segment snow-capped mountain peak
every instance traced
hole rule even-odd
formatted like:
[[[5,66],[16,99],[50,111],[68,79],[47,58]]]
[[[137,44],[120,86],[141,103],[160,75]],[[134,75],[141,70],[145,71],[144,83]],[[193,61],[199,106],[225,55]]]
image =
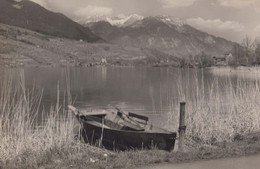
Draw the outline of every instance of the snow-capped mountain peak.
[[[121,27],[128,26],[137,21],[144,19],[144,17],[136,14],[132,14],[134,15],[130,15],[125,17],[121,17],[109,18],[107,16],[106,21],[108,22],[112,25],[118,26]]]
[[[128,16],[121,14],[121,15],[110,17],[112,16],[92,16],[90,17],[77,20],[75,21],[83,25],[86,25],[90,23],[102,21],[105,21],[109,23],[114,26],[121,27],[125,27],[129,26],[133,27],[137,27],[141,22],[137,22],[140,21],[141,21],[146,18],[148,18],[150,17],[145,17],[137,14],[128,15]],[[176,26],[180,28],[185,24],[187,24],[183,20],[169,16],[161,15],[163,16],[155,16],[150,18],[152,18],[154,18],[170,26]]]
[[[184,21],[178,18],[176,18],[169,16],[158,16],[157,18],[159,19],[166,24],[171,24],[172,26],[172,24],[180,27],[184,25],[185,24],[186,24]]]
[[[120,14],[122,15],[114,16],[116,17],[100,16],[94,16],[82,19],[79,19],[75,21],[84,25],[92,22],[105,21],[109,22],[111,25],[121,27],[128,26],[137,21],[144,19],[144,17],[137,14],[135,14],[127,16]]]

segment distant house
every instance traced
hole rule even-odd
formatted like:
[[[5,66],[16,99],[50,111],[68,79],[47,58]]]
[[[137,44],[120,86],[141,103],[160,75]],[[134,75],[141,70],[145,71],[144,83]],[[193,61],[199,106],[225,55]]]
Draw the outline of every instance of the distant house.
[[[159,62],[160,63],[164,63],[164,59],[160,59]]]
[[[216,62],[225,62],[226,60],[225,56],[213,56],[213,58],[215,61]]]
[[[217,56],[213,56],[213,58],[217,65],[219,63],[225,64],[229,63],[233,58],[232,53],[226,53],[223,55]]]
[[[168,63],[169,61],[168,57],[167,59],[165,59],[161,58],[159,61],[159,63]]]
[[[101,61],[102,64],[106,64],[107,62],[106,58],[102,58]]]
[[[227,62],[231,62],[229,61],[233,60],[233,56],[232,53],[227,53],[225,54],[224,55],[224,56]]]

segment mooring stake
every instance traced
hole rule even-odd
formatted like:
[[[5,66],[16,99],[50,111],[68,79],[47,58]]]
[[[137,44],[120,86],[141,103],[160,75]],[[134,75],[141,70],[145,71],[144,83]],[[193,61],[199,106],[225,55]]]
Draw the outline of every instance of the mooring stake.
[[[179,127],[179,131],[178,129],[179,135],[179,140],[178,151],[184,151],[184,147],[185,133],[186,129],[185,120],[185,107],[186,103],[185,102],[181,102],[180,105],[180,112]]]

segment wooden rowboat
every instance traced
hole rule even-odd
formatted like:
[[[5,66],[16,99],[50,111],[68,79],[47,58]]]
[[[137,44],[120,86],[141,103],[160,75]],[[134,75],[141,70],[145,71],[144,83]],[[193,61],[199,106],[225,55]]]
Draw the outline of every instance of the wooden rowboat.
[[[176,136],[176,132],[171,132],[152,125],[148,123],[148,117],[132,113],[125,113],[118,110],[118,113],[113,113],[87,114],[85,115],[73,106],[69,105],[68,107],[74,114],[80,123],[81,125],[80,135],[86,143],[95,144],[100,144],[108,149],[120,150],[139,149],[150,149],[155,147],[162,150],[166,150],[170,151],[174,149],[174,147]]]

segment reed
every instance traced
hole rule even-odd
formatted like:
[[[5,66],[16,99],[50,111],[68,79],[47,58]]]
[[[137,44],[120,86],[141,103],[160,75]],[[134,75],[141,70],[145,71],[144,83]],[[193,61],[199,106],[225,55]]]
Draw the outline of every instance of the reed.
[[[56,147],[62,148],[63,147],[71,147],[71,145],[75,144],[73,130],[74,126],[74,119],[63,108],[62,110],[63,105],[59,103],[59,83],[57,86],[57,102],[56,107],[51,107],[48,113],[44,112],[40,112],[39,106],[40,107],[43,91],[36,91],[34,87],[29,90],[25,88],[25,80],[23,71],[18,72],[17,70],[4,70],[4,76],[1,84],[0,101],[0,161],[6,161],[14,158],[26,152],[29,152],[33,154],[40,154],[55,148]],[[46,117],[44,123],[39,123],[38,119],[39,119],[41,115]]]
[[[74,120],[70,113],[65,110],[65,105],[72,102],[70,92],[70,81],[69,72],[66,72],[66,97],[61,98],[59,81],[57,85],[57,103],[46,112],[40,112],[40,107],[43,91],[37,91],[34,87],[30,90],[26,89],[24,74],[21,70],[4,70],[4,75],[0,85],[0,167],[7,168],[39,168],[42,166],[47,168],[125,168],[140,165],[172,161],[192,160],[203,158],[210,151],[212,156],[206,158],[217,158],[225,156],[241,154],[248,150],[248,142],[256,141],[251,147],[251,154],[259,150],[259,145],[258,137],[254,135],[248,139],[244,139],[241,144],[231,143],[228,149],[224,146],[220,148],[221,152],[212,153],[212,150],[205,149],[185,154],[179,154],[175,152],[169,153],[156,150],[150,151],[133,151],[117,153],[83,144],[75,140],[73,131],[75,127]],[[240,139],[239,135],[243,136],[249,133],[260,131],[260,115],[258,111],[260,107],[260,95],[259,82],[256,78],[249,81],[239,77],[235,82],[229,75],[225,77],[225,80],[217,78],[207,81],[203,72],[199,70],[194,73],[184,73],[181,69],[176,82],[178,83],[177,94],[173,92],[175,89],[170,90],[166,101],[171,108],[169,115],[167,128],[174,131],[178,128],[179,112],[179,101],[186,101],[187,145],[191,147],[195,146],[199,147],[203,144],[213,145],[217,142],[232,141]],[[45,121],[41,124],[38,121],[39,116],[44,116]],[[190,76],[185,79],[184,76]],[[165,101],[161,99],[161,103]],[[236,149],[240,149],[239,153]]]
[[[70,72],[66,68],[66,87],[62,99],[60,92],[60,86],[58,81],[57,86],[57,102],[47,111],[41,111],[40,107],[43,94],[43,90],[37,91],[34,86],[30,89],[26,89],[25,84],[25,79],[23,70],[11,69],[4,69],[0,85],[0,164],[0,168],[21,168],[21,169],[46,167],[49,168],[78,168],[78,166],[82,166],[82,168],[93,168],[93,163],[99,160],[101,166],[106,165],[107,159],[104,155],[110,155],[112,152],[85,144],[80,141],[75,139],[75,132],[78,132],[79,127],[71,112],[66,111],[65,105],[72,103],[72,97],[70,93]]]
[[[222,77],[218,77],[206,81],[204,78],[205,75],[203,70],[198,70],[196,73],[188,74],[189,78],[184,78],[190,80],[183,81],[181,71],[177,81],[178,85],[177,103],[170,102],[172,109],[171,113],[169,113],[169,123],[175,124],[171,128],[178,129],[179,101],[186,101],[187,103],[186,107],[187,117],[186,121],[187,125],[187,143],[192,146],[204,144],[212,145],[217,142],[232,141],[240,135],[244,135],[250,133],[260,131],[260,115],[259,111],[260,107],[260,93],[258,75],[253,79],[248,80],[238,76],[235,81],[229,74]]]

